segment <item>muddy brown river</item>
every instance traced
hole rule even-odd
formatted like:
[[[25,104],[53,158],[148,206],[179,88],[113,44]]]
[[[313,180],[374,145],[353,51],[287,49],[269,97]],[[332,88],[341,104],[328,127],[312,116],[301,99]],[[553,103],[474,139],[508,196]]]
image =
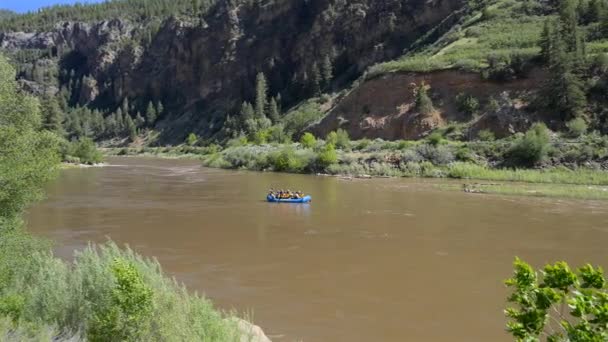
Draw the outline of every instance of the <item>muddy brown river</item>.
[[[436,188],[437,180],[398,179],[346,180],[313,176],[204,169],[195,161],[130,158],[112,158],[108,167],[64,170],[57,181],[49,186],[47,199],[31,209],[28,218],[30,231],[55,240],[57,255],[67,258],[90,241],[103,242],[110,238],[121,244],[127,244],[145,256],[156,256],[166,271],[195,291],[204,293],[221,309],[252,313],[254,319],[274,341],[508,341],[503,313],[507,293],[502,281],[511,275],[513,257],[518,256],[537,266],[557,260],[565,260],[576,266],[586,262],[608,266],[608,203],[598,202],[480,195],[441,191]],[[303,190],[314,197],[311,205],[273,204],[263,201],[269,187]]]

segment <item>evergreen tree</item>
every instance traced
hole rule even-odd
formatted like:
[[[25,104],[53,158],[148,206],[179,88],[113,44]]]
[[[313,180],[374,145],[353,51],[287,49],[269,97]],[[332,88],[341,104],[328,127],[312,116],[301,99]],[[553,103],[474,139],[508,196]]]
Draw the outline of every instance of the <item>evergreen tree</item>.
[[[157,119],[157,112],[152,102],[149,102],[146,111],[146,119],[147,123],[149,126],[153,126],[155,123]]]
[[[267,94],[268,90],[266,78],[264,73],[260,72],[257,76],[256,81],[256,87],[255,110],[255,114],[256,118],[260,119],[265,117],[265,112],[267,104]]]
[[[116,135],[118,135],[124,132],[126,128],[126,125],[125,114],[123,113],[121,108],[118,108],[115,113],[116,117],[117,129],[119,133]]]
[[[591,23],[600,21],[602,15],[605,9],[605,5],[603,0],[590,0],[590,1],[588,5],[587,12],[585,15],[585,23]]]
[[[121,107],[122,112],[126,115],[128,115],[130,112],[129,102],[127,97],[125,97],[122,102]]]
[[[241,118],[244,120],[254,119],[255,115],[255,110],[253,106],[253,105],[246,101],[244,102],[243,102],[241,107],[240,114]]]
[[[67,116],[66,123],[66,127],[69,134],[76,137],[80,137],[83,136],[83,130],[81,121],[78,112],[81,108],[77,108],[70,111]]]
[[[194,16],[198,16],[200,13],[200,4],[199,0],[192,0],[192,15]]]
[[[41,105],[43,121],[43,128],[50,131],[55,133],[60,136],[66,134],[63,127],[64,115],[60,107],[56,98],[49,96],[47,96],[42,99]]]
[[[552,63],[549,69],[550,76],[544,91],[544,97],[548,103],[548,107],[558,111],[562,120],[566,120],[578,116],[586,105],[586,98],[582,81],[576,72],[575,63],[573,60],[573,53],[568,53],[566,49],[566,43],[558,38],[554,43],[552,58]]]
[[[137,137],[137,132],[135,124],[130,115],[126,115],[125,122],[125,127],[131,141],[135,141]]]
[[[578,28],[578,19],[574,0],[563,0],[561,3],[559,17],[559,32],[564,43],[564,47],[567,53],[575,53],[575,57],[579,59],[585,58],[582,55],[582,43]]]
[[[539,43],[541,50],[540,54],[543,61],[547,64],[551,59],[552,47],[553,37],[553,33],[551,27],[555,25],[549,20],[549,19],[545,20]]]
[[[423,82],[418,86],[416,87],[415,92],[415,100],[416,110],[422,114],[425,115],[431,114],[434,110],[433,106],[432,101],[428,95],[427,91],[427,85]]]
[[[322,73],[323,83],[324,87],[328,87],[331,83],[333,79],[333,66],[331,60],[329,56],[325,56],[322,67]]]
[[[136,126],[139,128],[143,127],[145,124],[145,120],[142,116],[140,112],[138,111],[136,115],[135,122]]]
[[[268,112],[268,116],[272,123],[276,123],[280,121],[280,115],[277,103],[275,99],[276,98],[271,98],[269,105]]]
[[[116,124],[115,115],[112,113],[105,118],[105,125],[104,123],[105,128],[104,133],[107,135],[115,135],[116,129]]]

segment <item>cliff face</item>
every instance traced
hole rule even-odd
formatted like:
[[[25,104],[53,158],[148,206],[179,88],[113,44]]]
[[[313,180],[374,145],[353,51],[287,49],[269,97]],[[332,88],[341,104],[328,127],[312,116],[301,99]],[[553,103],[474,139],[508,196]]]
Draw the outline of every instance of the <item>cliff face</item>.
[[[109,109],[117,106],[126,96],[132,101],[164,100],[170,114],[160,124],[167,137],[177,135],[184,125],[197,132],[210,134],[219,128],[224,117],[246,100],[253,100],[255,74],[262,71],[267,75],[271,95],[280,94],[285,107],[310,95],[309,84],[316,68],[328,58],[332,64],[334,77],[332,86],[337,87],[347,84],[372,64],[397,57],[423,34],[463,6],[463,0],[355,0],[276,0],[265,2],[251,2],[221,1],[201,19],[171,18],[163,22],[159,30],[151,34],[146,44],[140,44],[137,38],[142,35],[141,25],[122,20],[112,20],[96,23],[58,23],[53,31],[33,34],[14,32],[0,34],[0,48],[10,51],[32,49],[47,50],[59,59],[60,67],[87,78],[79,99],[80,104],[92,103]]]

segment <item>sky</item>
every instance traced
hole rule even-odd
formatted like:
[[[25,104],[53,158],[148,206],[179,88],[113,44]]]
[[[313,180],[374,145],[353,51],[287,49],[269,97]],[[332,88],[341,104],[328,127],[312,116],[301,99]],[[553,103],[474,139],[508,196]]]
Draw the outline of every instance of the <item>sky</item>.
[[[103,0],[0,0],[0,9],[8,9],[20,13],[24,13],[30,11],[34,11],[42,7],[45,7],[57,4],[73,4],[78,2],[83,3],[101,2]]]

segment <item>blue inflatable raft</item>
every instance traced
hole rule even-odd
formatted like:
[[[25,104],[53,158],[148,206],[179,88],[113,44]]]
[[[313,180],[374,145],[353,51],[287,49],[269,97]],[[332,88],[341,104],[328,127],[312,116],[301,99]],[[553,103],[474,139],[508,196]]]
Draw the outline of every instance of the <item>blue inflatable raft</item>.
[[[302,198],[298,199],[278,199],[273,196],[268,195],[267,197],[267,201],[269,202],[278,203],[310,203],[312,199],[312,197],[310,196],[306,196]]]

